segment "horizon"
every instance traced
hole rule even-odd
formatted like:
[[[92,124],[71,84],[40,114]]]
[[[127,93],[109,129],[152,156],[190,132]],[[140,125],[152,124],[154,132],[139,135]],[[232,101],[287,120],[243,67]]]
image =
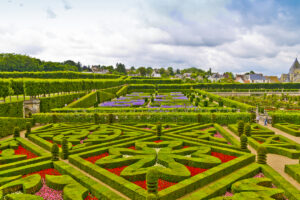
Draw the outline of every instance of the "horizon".
[[[87,65],[114,65],[119,62],[125,64],[126,68],[142,66],[156,68],[167,67],[171,66],[175,69],[194,67],[205,70],[212,68],[212,72],[231,72],[239,74],[252,71],[266,75],[274,75],[279,76],[283,73],[287,73],[294,61],[298,57],[300,48],[300,40],[297,34],[298,30],[300,1],[289,1],[269,0],[261,1],[257,0],[237,1],[224,0],[202,1],[169,1],[161,2],[154,0],[143,2],[131,0],[125,2],[118,0],[110,2],[89,0],[84,2],[67,0],[40,1],[9,0],[0,2],[1,19],[6,19],[0,25],[0,53],[10,53],[23,54],[43,60],[61,62],[69,59]]]

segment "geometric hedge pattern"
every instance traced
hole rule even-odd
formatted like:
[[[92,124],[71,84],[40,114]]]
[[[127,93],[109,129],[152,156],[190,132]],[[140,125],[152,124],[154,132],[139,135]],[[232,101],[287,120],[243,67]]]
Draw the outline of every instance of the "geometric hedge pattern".
[[[300,195],[299,191],[267,165],[257,164],[254,155],[247,150],[240,150],[240,143],[218,124],[191,124],[187,125],[163,124],[161,132],[156,132],[156,124],[138,124],[134,125],[78,123],[76,124],[50,124],[34,130],[26,137],[37,145],[33,145],[24,138],[8,139],[0,142],[0,199],[92,199],[216,199],[278,199],[297,199]],[[264,145],[270,150],[274,146],[284,149],[291,144],[283,138],[269,134],[264,135],[252,135],[249,141],[254,145]],[[62,156],[62,139],[67,139],[69,156],[67,160],[69,163],[62,161],[51,161],[50,151],[54,143],[59,144],[59,152]],[[147,177],[154,170],[157,174],[157,193],[148,193]]]

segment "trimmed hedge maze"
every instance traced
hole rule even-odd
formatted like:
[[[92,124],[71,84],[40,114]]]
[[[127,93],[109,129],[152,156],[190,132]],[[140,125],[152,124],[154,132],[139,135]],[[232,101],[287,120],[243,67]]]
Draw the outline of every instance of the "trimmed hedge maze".
[[[200,123],[182,124],[167,123],[157,124],[122,124],[116,123],[106,124],[84,123],[57,123],[43,126],[32,131],[27,135],[28,139],[35,143],[37,148],[46,150],[28,149],[35,153],[39,152],[39,157],[15,162],[17,165],[12,168],[5,167],[0,173],[2,179],[0,189],[7,199],[25,198],[32,199],[47,199],[46,195],[57,195],[56,199],[179,199],[248,199],[250,195],[258,199],[298,199],[300,192],[269,166],[255,163],[255,156],[246,149],[240,149],[240,142],[220,125],[216,123],[198,124]],[[50,161],[51,157],[50,152],[54,144],[59,146],[59,152],[62,160],[66,159],[64,152],[68,154],[67,158],[70,165],[63,161]],[[23,138],[9,139],[1,147],[10,149],[22,143]],[[17,162],[28,162],[25,166]],[[42,159],[38,161],[33,159]]]

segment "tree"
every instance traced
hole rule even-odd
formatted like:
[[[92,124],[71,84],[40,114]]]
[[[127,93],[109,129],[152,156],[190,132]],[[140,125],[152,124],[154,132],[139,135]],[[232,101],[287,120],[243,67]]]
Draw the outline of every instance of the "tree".
[[[164,68],[160,68],[159,71],[159,75],[160,73],[162,77],[166,72]]]
[[[120,73],[121,74],[127,75],[125,74],[127,74],[126,69],[124,64],[120,63],[116,63],[116,71]]]
[[[140,67],[139,66],[138,71],[141,75],[142,76],[146,76],[146,68],[144,67]]]
[[[168,67],[167,69],[168,73],[170,76],[174,76],[174,72],[172,67]]]
[[[180,69],[177,69],[176,72],[176,74],[180,74]]]
[[[55,142],[52,146],[51,150],[52,156],[52,161],[58,161],[59,159],[59,149],[57,144]]]
[[[152,67],[147,67],[146,72],[150,77],[151,75],[153,72],[153,71]]]

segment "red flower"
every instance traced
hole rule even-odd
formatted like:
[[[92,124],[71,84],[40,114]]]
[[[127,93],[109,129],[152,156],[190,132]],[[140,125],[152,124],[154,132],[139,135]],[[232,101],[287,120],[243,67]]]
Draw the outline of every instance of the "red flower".
[[[130,147],[127,148],[130,149],[136,150],[135,146],[132,146]]]
[[[41,178],[45,179],[45,175],[47,174],[48,175],[61,175],[56,169],[50,168],[49,169],[45,169],[40,171],[35,172],[24,175],[23,174],[23,178],[28,176],[31,175],[36,174],[40,174]]]
[[[53,141],[51,140],[49,140],[47,141],[53,144]],[[57,144],[60,149],[62,145],[61,144]]]
[[[233,159],[237,158],[237,157],[229,155],[224,154],[217,152],[211,152],[211,155],[220,159],[222,162],[223,163],[227,162]]]
[[[156,143],[160,143],[164,141],[162,140],[158,140],[153,142],[155,142]]]
[[[206,171],[207,169],[198,168],[190,166],[185,166],[190,172],[192,177],[193,176],[194,176],[200,173],[202,173]]]
[[[120,175],[123,170],[124,169],[128,166],[123,166],[121,167],[109,169],[107,168],[105,169],[112,173],[117,175],[120,176]]]
[[[176,184],[178,183],[176,183],[167,181],[160,179],[158,181],[158,191],[160,191]],[[142,181],[138,181],[132,182],[135,184],[141,187],[146,190],[147,190],[147,187],[146,180]]]
[[[184,149],[185,148],[191,147],[189,146],[183,146],[182,148]]]
[[[15,154],[18,155],[26,155],[28,160],[29,159],[30,159],[38,157],[38,156],[28,150],[24,148],[20,145],[19,144],[18,149],[15,150]]]
[[[85,200],[97,200],[99,199],[93,196],[93,195],[89,193],[87,197],[86,196]]]
[[[104,157],[109,156],[109,153],[104,153],[99,155],[86,158],[83,158],[86,160],[94,164],[95,164],[96,161]]]

